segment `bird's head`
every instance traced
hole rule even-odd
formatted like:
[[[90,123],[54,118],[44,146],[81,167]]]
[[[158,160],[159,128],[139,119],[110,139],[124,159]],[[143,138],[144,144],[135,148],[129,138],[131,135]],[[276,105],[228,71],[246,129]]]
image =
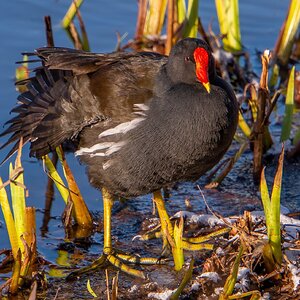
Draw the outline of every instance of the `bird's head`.
[[[171,51],[168,61],[167,66],[167,71],[169,76],[173,82],[181,82],[190,84],[194,84],[196,82],[200,82],[204,87],[209,94],[210,92],[210,81],[214,79],[215,75],[215,64],[214,59],[212,55],[211,50],[207,43],[202,40],[194,38],[187,38],[180,41],[175,45]]]

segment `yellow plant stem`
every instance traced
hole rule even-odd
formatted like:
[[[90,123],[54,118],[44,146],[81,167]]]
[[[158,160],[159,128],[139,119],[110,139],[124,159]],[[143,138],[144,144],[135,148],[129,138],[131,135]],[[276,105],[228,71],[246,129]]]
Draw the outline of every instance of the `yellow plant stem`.
[[[82,227],[92,227],[92,218],[86,205],[73,175],[68,165],[64,155],[61,147],[58,147],[56,150],[57,153],[60,161],[63,167],[64,174],[67,181],[70,192],[70,196],[74,206],[74,210],[75,218],[76,222]]]
[[[175,11],[174,13],[175,4],[175,0],[169,0],[168,3],[168,9],[167,28],[167,36],[165,50],[165,54],[168,55],[169,55],[170,52],[172,47],[173,47],[174,41],[173,35],[174,35],[174,17]]]
[[[29,262],[30,267],[25,275],[32,274],[32,271],[34,271],[34,265],[37,257],[36,240],[36,212],[34,207],[26,207],[25,212],[25,231],[24,238],[30,252],[30,264]]]
[[[10,293],[13,295],[17,293],[18,291],[20,275],[21,267],[21,257],[22,255],[20,250],[18,250],[18,253],[16,258],[14,261],[13,269],[12,273],[11,282],[9,289]]]
[[[233,295],[227,297],[228,300],[239,299],[246,298],[244,297],[249,297],[251,296],[250,300],[258,300],[262,299],[261,296],[260,292],[257,290],[253,290],[255,291],[244,292],[246,293],[240,293]]]
[[[226,280],[223,291],[220,296],[219,299],[219,300],[223,300],[228,299],[228,296],[232,295],[237,278],[238,271],[239,267],[240,260],[242,256],[244,249],[242,245],[241,244],[239,251],[238,255],[237,255],[235,260],[230,274]]]
[[[24,238],[26,242],[29,247],[35,243],[36,239],[36,219],[35,208],[33,207],[26,207],[25,212],[25,233]]]
[[[284,152],[284,148],[282,148],[274,181],[271,197],[270,197],[265,176],[264,168],[261,175],[260,192],[265,214],[268,237],[269,241],[269,245],[265,247],[263,251],[266,263],[269,271],[273,271],[277,266],[281,264],[282,260],[281,242],[280,213],[280,201],[281,187],[283,166]],[[273,257],[269,254],[271,250]]]
[[[271,207],[270,205],[272,221],[272,227],[270,230],[270,234],[269,238],[271,247],[277,264],[281,265],[282,261],[281,241],[281,237],[280,214],[280,201],[281,191],[282,177],[283,169],[284,151],[284,147],[283,147],[280,155],[273,186],[271,197]]]
[[[12,200],[12,205],[15,224],[18,240],[19,248],[21,249],[22,257],[23,261],[24,250],[24,246],[20,238],[25,232],[25,201],[24,180],[24,176],[22,171],[18,171],[21,169],[21,163],[16,161],[16,166],[14,169],[11,163],[9,167],[10,185]]]
[[[247,138],[249,139],[251,134],[251,129],[245,120],[241,112],[239,110],[239,115],[238,124],[241,129]]]
[[[230,51],[239,51],[242,49],[240,29],[239,22],[239,13],[238,0],[215,0],[220,29],[221,33],[224,37],[223,41],[225,50]]]
[[[177,290],[170,296],[169,300],[175,300],[179,299],[179,297],[185,287],[190,280],[191,280],[193,271],[194,264],[194,260],[193,257],[190,263],[189,267],[184,276]]]
[[[20,277],[19,280],[19,286],[23,286],[26,277],[27,278],[32,278],[32,269],[34,261],[33,258],[34,255],[32,250],[27,244],[24,238],[22,236],[22,241],[24,244],[25,251],[23,257],[24,255],[24,257],[21,263]]]
[[[97,298],[97,296],[95,292],[93,290],[90,284],[90,280],[88,278],[87,285],[87,289],[91,295],[95,298]]]
[[[285,21],[282,26],[275,48],[274,52],[277,56],[281,63],[284,65],[288,64],[289,59],[296,35],[299,28],[300,18],[300,0],[290,0],[289,10]]]
[[[61,23],[62,27],[66,29],[67,28],[71,25],[70,24],[74,18],[77,12],[77,11],[82,4],[83,2],[83,0],[73,0],[66,14]]]
[[[294,102],[295,84],[294,86],[295,80],[295,66],[293,66],[290,73],[289,78],[286,97],[285,104],[285,112],[282,127],[281,140],[282,142],[288,140],[290,137],[291,130],[292,126],[292,122],[294,107]]]
[[[68,203],[69,193],[69,192],[63,181],[55,168],[51,160],[48,155],[46,155],[42,157],[44,163],[48,170],[49,174],[49,175],[53,180],[63,199],[66,205]]]
[[[0,177],[0,186],[2,186],[2,188],[0,188],[0,203],[1,207],[4,217],[7,229],[10,242],[14,259],[15,261],[17,258],[19,247],[17,232],[15,227],[15,223],[13,217],[10,207],[6,191],[3,185],[2,179]]]
[[[198,29],[198,0],[189,0],[188,3],[187,22],[187,24],[184,31],[183,37],[191,37],[195,38],[197,37]]]
[[[185,0],[176,0],[177,14],[177,20],[179,24],[183,23],[185,21],[186,15],[186,4]]]
[[[267,242],[264,246],[262,250],[262,253],[265,266],[268,273],[270,273],[274,271],[276,267],[276,263],[274,259],[273,252],[271,246],[269,242]]]
[[[160,35],[163,26],[165,15],[167,4],[167,0],[149,0],[149,6],[147,12],[145,25],[144,30],[144,35]]]

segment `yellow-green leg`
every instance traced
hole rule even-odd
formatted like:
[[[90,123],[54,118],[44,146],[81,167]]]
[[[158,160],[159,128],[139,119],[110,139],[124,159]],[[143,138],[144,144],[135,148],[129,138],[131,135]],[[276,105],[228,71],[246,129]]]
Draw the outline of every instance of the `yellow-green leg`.
[[[111,236],[111,214],[114,201],[113,197],[104,187],[102,190],[103,204],[104,214],[103,212],[104,224],[104,241],[103,254],[95,261],[89,266],[82,268],[71,273],[66,279],[71,279],[81,275],[82,274],[105,266],[108,262],[117,268],[131,275],[142,278],[146,278],[143,272],[130,267],[125,263],[138,264],[160,264],[165,261],[154,258],[143,258],[133,255],[126,254],[122,253],[118,253],[118,250],[113,249],[112,245]]]
[[[153,238],[162,238],[163,242],[163,248],[162,255],[166,254],[168,250],[172,249],[171,250],[173,255],[174,265],[175,270],[180,270],[184,263],[184,257],[183,250],[196,251],[207,249],[208,250],[213,250],[213,244],[203,243],[219,235],[221,235],[229,231],[229,228],[222,229],[204,236],[199,237],[195,238],[186,238],[182,236],[183,230],[183,220],[181,219],[179,223],[176,223],[174,228],[168,215],[162,195],[160,191],[157,191],[153,193],[155,205],[156,205],[161,224],[161,227],[159,231],[152,231],[141,236],[141,240],[147,240]]]

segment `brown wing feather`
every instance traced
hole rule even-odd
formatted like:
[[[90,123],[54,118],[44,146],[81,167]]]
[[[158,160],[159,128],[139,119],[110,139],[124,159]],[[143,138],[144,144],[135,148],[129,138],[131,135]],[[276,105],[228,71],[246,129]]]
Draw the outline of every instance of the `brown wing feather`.
[[[158,54],[150,53],[124,53],[98,54],[64,48],[41,48],[36,50],[36,55],[42,59],[42,65],[34,70],[34,76],[21,82],[26,84],[28,91],[18,97],[19,105],[11,111],[18,115],[7,122],[11,125],[0,135],[13,134],[0,149],[14,142],[15,144],[5,159],[9,158],[17,149],[18,140],[22,137],[25,143],[31,140],[30,155],[40,157],[46,154],[65,141],[76,138],[83,129],[107,119],[112,120],[106,123],[105,127],[126,121],[132,117],[134,103],[144,103],[152,97],[152,90],[154,79],[161,65],[165,62],[166,58]]]

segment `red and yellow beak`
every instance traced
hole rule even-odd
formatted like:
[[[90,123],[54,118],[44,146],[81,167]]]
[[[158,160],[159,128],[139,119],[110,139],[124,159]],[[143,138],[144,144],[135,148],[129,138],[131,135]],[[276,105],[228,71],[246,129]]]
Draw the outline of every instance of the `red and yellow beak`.
[[[210,93],[210,85],[209,81],[208,70],[209,56],[207,51],[203,48],[198,47],[194,52],[194,57],[196,65],[196,75],[198,79],[202,84],[208,93]]]

